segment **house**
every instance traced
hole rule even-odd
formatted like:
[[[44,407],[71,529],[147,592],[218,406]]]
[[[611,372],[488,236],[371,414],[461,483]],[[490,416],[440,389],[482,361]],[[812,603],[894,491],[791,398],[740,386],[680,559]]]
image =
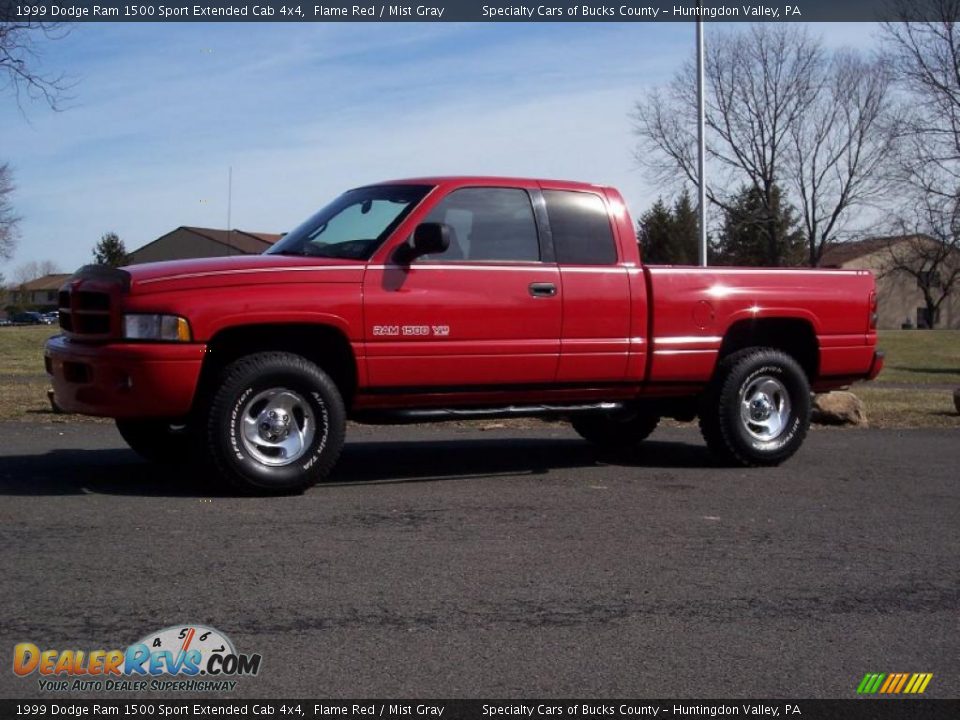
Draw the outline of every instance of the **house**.
[[[872,270],[877,278],[878,298],[878,328],[883,329],[899,329],[905,327],[952,329],[960,329],[960,253],[956,250],[948,251],[945,258],[932,268],[931,259],[939,247],[942,256],[942,247],[932,238],[921,234],[889,237],[878,237],[834,245],[824,252],[820,265],[824,267]],[[936,299],[947,292],[936,318],[929,318],[923,290],[925,282]]]
[[[13,306],[26,309],[55,310],[58,304],[58,290],[69,278],[71,274],[49,274],[18,285],[11,285],[7,290],[3,299],[3,307]]]
[[[128,254],[128,264],[136,264],[159,261],[192,258],[217,257],[244,254],[260,254],[270,247],[281,238],[281,234],[207,228],[188,226],[181,226]]]

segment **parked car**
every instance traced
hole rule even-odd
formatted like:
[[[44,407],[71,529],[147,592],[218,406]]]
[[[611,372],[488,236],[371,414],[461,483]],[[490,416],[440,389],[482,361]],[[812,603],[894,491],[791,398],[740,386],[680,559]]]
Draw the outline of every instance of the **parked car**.
[[[52,325],[58,323],[59,317],[59,311],[52,311],[45,313],[41,314],[41,318],[44,324]]]
[[[725,462],[747,466],[779,464],[799,450],[809,427],[812,389],[822,391],[877,376],[884,361],[876,350],[876,282],[868,271],[660,267],[642,265],[633,221],[614,188],[579,183],[505,178],[449,177],[388,182],[347,191],[261,255],[145,264],[120,270],[91,266],[77,272],[61,292],[61,335],[46,343],[46,361],[58,404],[70,412],[113,417],[128,445],[145,457],[165,461],[208,456],[226,479],[248,492],[298,492],[327,476],[342,451],[347,417],[369,424],[527,415],[567,417],[583,438],[606,447],[631,446],[649,436],[662,416],[698,421],[708,447]]]
[[[23,312],[17,313],[11,316],[11,321],[13,324],[26,325],[34,325],[45,324],[41,313],[30,311]]]

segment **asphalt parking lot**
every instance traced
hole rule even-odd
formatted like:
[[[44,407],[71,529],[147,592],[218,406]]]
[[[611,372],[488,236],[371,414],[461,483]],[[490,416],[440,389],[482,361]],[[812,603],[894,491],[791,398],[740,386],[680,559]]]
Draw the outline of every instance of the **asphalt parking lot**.
[[[604,457],[559,424],[521,430],[451,427],[355,428],[333,482],[295,498],[239,498],[216,495],[198,474],[149,466],[129,452],[111,425],[75,424],[0,424],[0,608],[0,650],[9,654],[17,641],[57,649],[124,647],[153,630],[190,621],[222,629],[241,651],[263,654],[261,674],[241,681],[234,697],[851,697],[865,672],[933,672],[928,697],[960,696],[960,448],[956,431],[814,431],[796,459],[774,470],[716,468],[693,429],[660,429],[637,453]],[[14,677],[7,657],[0,679],[0,697],[38,697],[37,680]]]

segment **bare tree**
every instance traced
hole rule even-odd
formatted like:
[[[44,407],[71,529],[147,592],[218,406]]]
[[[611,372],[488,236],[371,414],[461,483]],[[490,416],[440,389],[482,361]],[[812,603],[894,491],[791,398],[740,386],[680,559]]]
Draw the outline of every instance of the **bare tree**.
[[[960,290],[960,0],[924,0],[919,3],[900,2],[897,21],[885,23],[883,29],[889,63],[908,99],[902,130],[904,139],[900,159],[903,203],[895,223],[909,239],[891,246],[886,272],[909,276],[915,280],[924,297],[928,326],[934,327],[940,307],[949,297]]]
[[[912,21],[919,9],[915,2],[900,3],[899,21],[884,23],[885,48],[899,79],[911,97],[910,112],[906,119],[905,132],[910,141],[903,156],[903,168],[906,180],[929,194],[950,197],[956,194],[960,179],[960,23],[960,0],[926,0],[922,3],[923,15],[930,20]]]
[[[13,276],[15,284],[19,286],[46,275],[57,274],[61,272],[60,267],[55,261],[49,260],[43,260],[41,261],[29,261],[18,266],[14,271]]]
[[[776,247],[784,242],[778,235],[774,197],[778,185],[787,192],[787,200],[801,207],[810,264],[815,264],[857,208],[879,198],[887,186],[878,173],[896,137],[890,79],[880,63],[867,61],[849,52],[830,54],[803,29],[755,24],[746,30],[717,35],[708,45],[705,64],[708,177],[707,198],[728,213],[742,186],[752,187],[760,201],[770,257],[777,257]],[[696,157],[696,87],[694,63],[688,62],[665,89],[654,91],[638,104],[633,118],[640,145],[636,157],[660,183],[690,182],[697,186]]]
[[[58,110],[71,84],[64,74],[44,74],[38,68],[40,58],[39,41],[45,39],[59,39],[68,33],[67,26],[61,23],[24,21],[20,22],[0,22],[0,70],[7,77],[0,84],[0,90],[11,90],[20,105],[25,98],[32,100],[43,99],[53,110]]]
[[[21,219],[15,214],[10,198],[15,188],[12,177],[12,172],[7,164],[0,164],[0,259],[10,259],[15,249],[18,235],[18,226]]]
[[[68,31],[67,26],[61,23],[25,21],[21,22],[2,21],[0,25],[0,92],[12,91],[20,108],[25,97],[31,100],[42,99],[54,110],[58,110],[70,85],[64,74],[45,74],[38,68],[40,56],[38,46],[40,40],[62,38]],[[9,259],[14,252],[18,235],[17,228],[20,218],[14,213],[10,198],[14,188],[12,173],[8,164],[0,164],[0,259]]]
[[[849,51],[839,51],[830,58],[818,78],[817,92],[790,129],[792,151],[787,163],[800,210],[808,247],[809,266],[817,266],[826,248],[835,242],[855,209],[866,207],[886,196],[894,186],[898,144],[901,130],[901,111],[892,91],[893,77],[882,60],[867,60]]]

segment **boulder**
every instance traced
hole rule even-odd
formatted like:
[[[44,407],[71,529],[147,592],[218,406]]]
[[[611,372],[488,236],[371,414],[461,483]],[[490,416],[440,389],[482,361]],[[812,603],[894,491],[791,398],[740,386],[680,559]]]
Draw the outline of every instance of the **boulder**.
[[[960,415],[960,388],[954,389],[953,397],[956,410]]]
[[[823,425],[842,425],[867,426],[868,424],[863,402],[853,393],[842,391],[837,391],[815,395],[813,402],[811,418],[812,422]]]

